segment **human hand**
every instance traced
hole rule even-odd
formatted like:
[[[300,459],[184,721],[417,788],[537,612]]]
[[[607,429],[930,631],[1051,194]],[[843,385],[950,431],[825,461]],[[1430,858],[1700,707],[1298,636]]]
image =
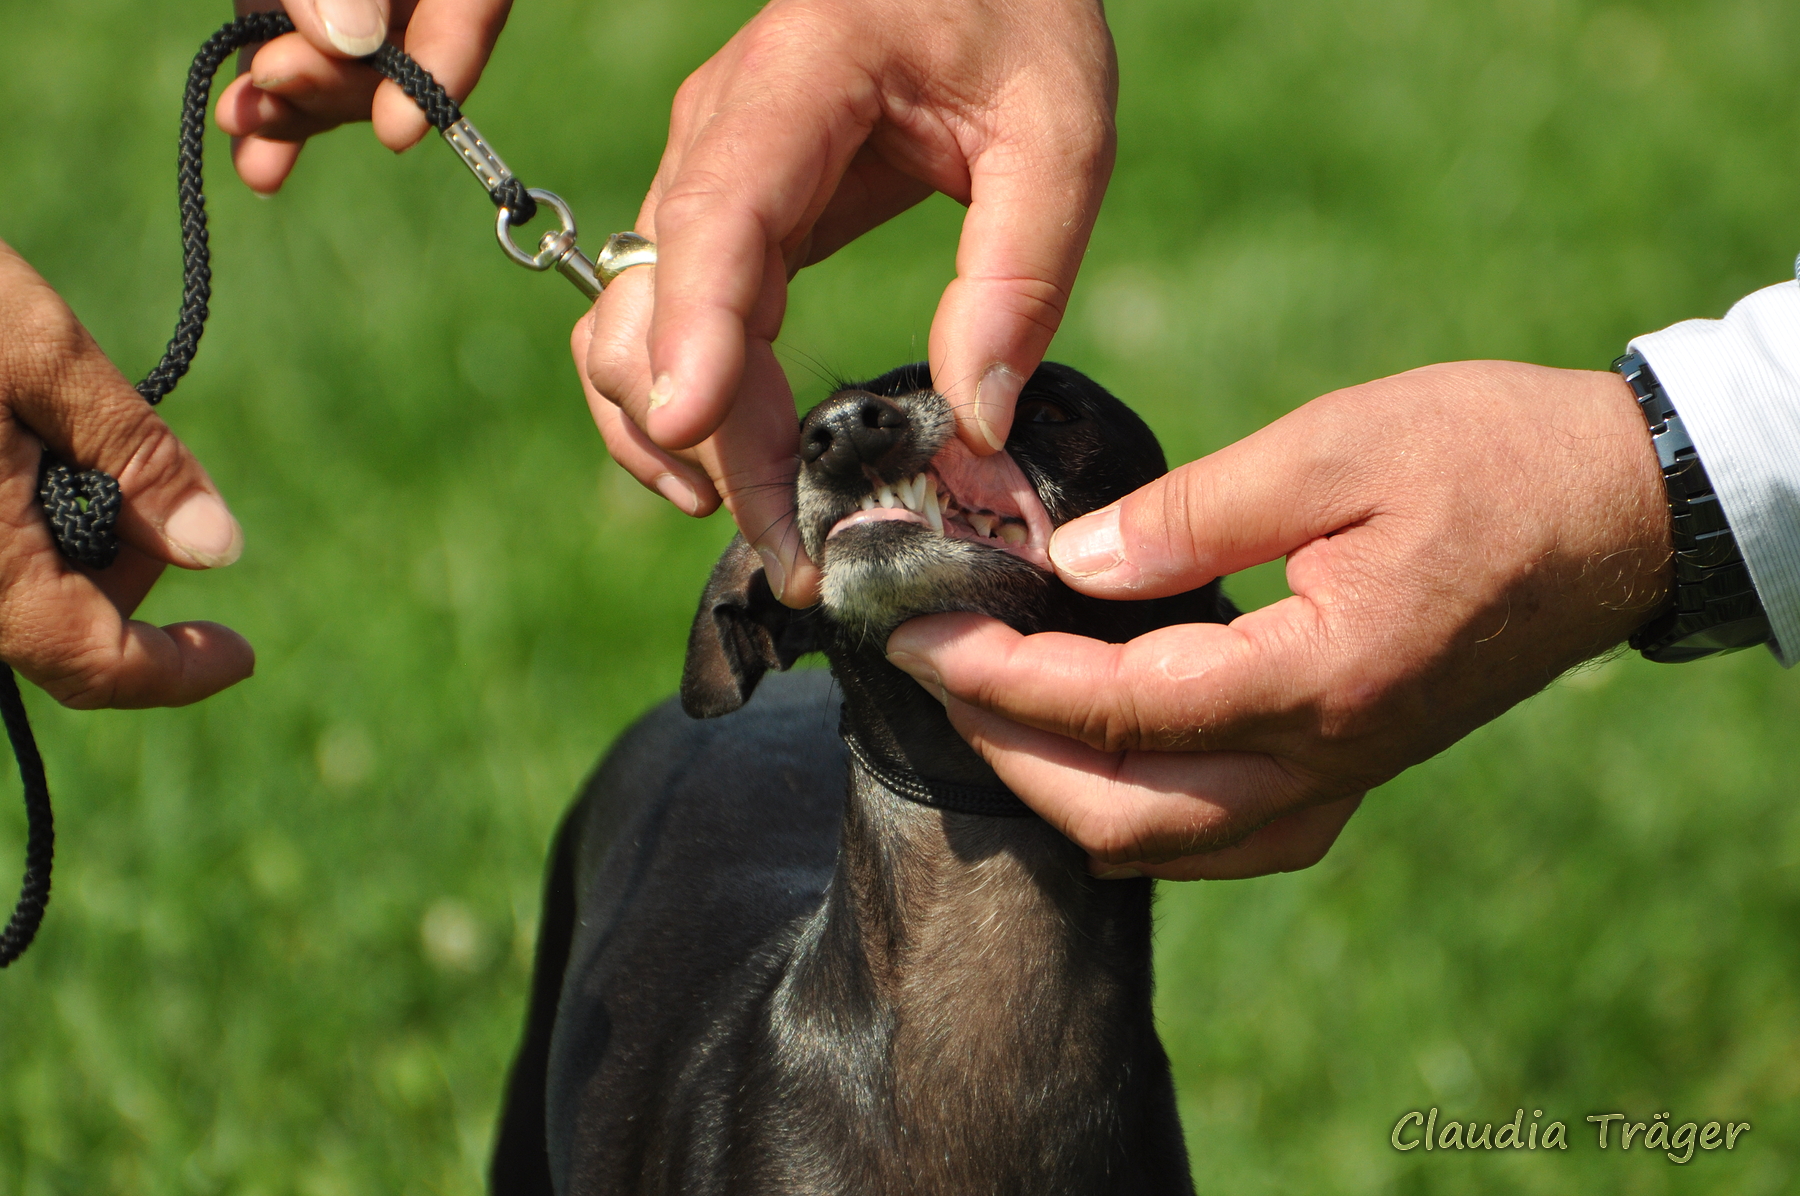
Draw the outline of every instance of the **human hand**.
[[[474,89],[508,15],[510,0],[279,0],[235,0],[237,14],[285,9],[297,31],[244,51],[250,67],[220,93],[215,115],[220,128],[233,137],[232,158],[240,178],[257,193],[274,194],[291,172],[306,138],[352,121],[371,120],[378,140],[397,153],[413,146],[431,130],[419,107],[396,85],[354,59],[371,54],[389,37],[435,76],[459,103]]]
[[[792,606],[816,601],[818,577],[791,524],[798,443],[791,391],[772,353],[792,275],[938,190],[967,205],[954,279],[937,309],[928,344],[933,378],[957,414],[959,435],[983,456],[1003,444],[1019,389],[1035,369],[1061,319],[1113,163],[1117,65],[1099,2],[1086,0],[774,0],[684,83],[675,100],[667,148],[635,228],[658,244],[658,266],[628,271],[611,284],[574,334],[573,352],[609,450],[625,469],[692,515],[707,515],[723,502],[763,557],[771,588]]]
[[[231,564],[242,551],[242,532],[202,467],[110,361],[48,284],[15,252],[0,242],[0,358],[0,588],[0,656],[62,703],[76,708],[174,706],[195,702],[252,675],[255,654],[242,636],[214,622],[190,622],[158,627],[128,618],[168,564],[199,570]],[[45,444],[69,462],[110,472],[120,483],[123,501],[117,529],[123,544],[115,564],[101,572],[75,567],[61,558],[37,501],[38,463]]]
[[[1176,470],[1111,507],[1058,528],[1049,551],[1062,579],[1085,594],[1124,599],[1174,594],[1285,554],[1291,597],[1226,624],[1167,627],[1120,646],[1055,633],[1022,637],[994,619],[940,615],[903,624],[888,642],[889,659],[945,700],[955,725],[1012,789],[1090,854],[1096,875],[1226,879],[1308,867],[1323,857],[1367,790],[1425,760],[1578,664],[1620,643],[1664,605],[1670,588],[1670,522],[1657,457],[1630,390],[1617,375],[1494,362],[1432,366],[1318,398],[1243,441]]]

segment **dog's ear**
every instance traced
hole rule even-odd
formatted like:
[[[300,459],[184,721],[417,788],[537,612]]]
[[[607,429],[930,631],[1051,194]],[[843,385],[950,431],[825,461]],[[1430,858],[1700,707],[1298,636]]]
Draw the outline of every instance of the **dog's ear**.
[[[739,534],[734,538],[712,572],[691,629],[680,692],[683,709],[693,718],[713,718],[736,711],[747,702],[764,674],[770,667],[785,671],[802,655],[817,650],[814,611],[798,611],[783,605],[770,591],[759,557]]]

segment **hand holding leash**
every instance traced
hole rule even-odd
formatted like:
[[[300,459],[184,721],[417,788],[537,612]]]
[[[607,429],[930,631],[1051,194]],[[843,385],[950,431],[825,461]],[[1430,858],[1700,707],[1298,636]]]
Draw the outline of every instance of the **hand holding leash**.
[[[146,405],[131,412],[166,451],[142,448],[143,437],[126,438],[139,448],[120,469],[157,470],[145,488],[187,473],[186,498],[143,547],[176,563],[200,568],[229,563],[241,549],[241,534],[200,470],[151,409],[175,388],[190,367],[209,313],[211,273],[203,172],[205,119],[214,76],[231,52],[294,32],[294,23],[283,11],[254,12],[225,25],[203,44],[190,69],[181,115],[177,177],[185,274],[177,325],[163,357],[135,389]],[[409,96],[482,183],[496,207],[496,236],[507,257],[533,270],[558,269],[590,300],[624,269],[655,262],[655,247],[634,233],[615,234],[595,262],[579,250],[573,213],[555,193],[526,188],[488,146],[441,84],[399,48],[383,41],[364,61]],[[34,413],[28,402],[18,403],[14,451],[28,449],[16,432],[32,426],[76,458],[74,465],[46,447],[40,458],[37,493],[55,549],[68,561],[92,571],[83,577],[50,565],[67,579],[58,614],[100,593],[110,600],[115,624],[123,621],[153,583],[161,565],[139,552],[116,574],[112,571],[121,554],[120,521],[125,512],[120,480],[104,468],[103,451],[123,443],[116,437],[91,446],[58,424],[67,413],[56,403]],[[134,621],[112,636],[109,651],[81,653],[73,676],[32,673],[63,700],[78,705],[156,705],[195,701],[248,675],[254,657],[240,636],[208,623],[156,629]],[[52,814],[44,770],[10,666],[0,669],[0,712],[21,772],[28,815],[27,863],[20,899],[0,935],[0,968],[9,965],[32,943],[48,902],[53,848]],[[105,358],[57,299],[58,315],[13,321],[18,328],[39,331],[52,348],[52,367],[23,373],[65,379],[72,369],[64,359]],[[536,254],[526,254],[513,242],[512,229],[533,219],[541,203],[556,212],[561,226],[541,236]],[[12,639],[30,633],[33,616],[43,623],[44,612],[27,610],[7,624]],[[139,492],[131,516],[140,524],[152,508]],[[11,548],[31,553],[31,533],[16,533]],[[26,659],[31,649],[10,643],[9,661]],[[0,271],[29,273],[23,262],[0,261]],[[27,383],[9,397],[29,400],[33,390]],[[176,680],[156,687],[158,666]],[[22,283],[1,293],[29,294],[33,287]],[[88,371],[116,377],[109,362]],[[105,403],[86,405],[89,421]]]

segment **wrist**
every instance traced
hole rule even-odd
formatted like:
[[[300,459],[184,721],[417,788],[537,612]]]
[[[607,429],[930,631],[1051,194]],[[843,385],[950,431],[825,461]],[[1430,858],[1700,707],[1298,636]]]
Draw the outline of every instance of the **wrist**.
[[[1670,518],[1658,460],[1630,387],[1619,375],[1603,371],[1558,371],[1556,405],[1533,439],[1551,435],[1538,483],[1548,503],[1537,508],[1550,540],[1539,549],[1560,559],[1565,572],[1551,591],[1565,607],[1568,632],[1576,638],[1561,642],[1570,663],[1612,650],[1669,606],[1672,582]]]

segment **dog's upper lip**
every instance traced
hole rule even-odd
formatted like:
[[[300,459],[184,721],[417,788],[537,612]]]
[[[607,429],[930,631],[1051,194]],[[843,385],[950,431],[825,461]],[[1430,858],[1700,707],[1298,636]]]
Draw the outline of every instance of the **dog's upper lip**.
[[[921,511],[923,496],[909,502],[900,487],[909,487],[924,477],[928,490],[949,504],[942,513],[943,534],[950,538],[967,540],[1017,555],[1042,569],[1050,570],[1047,549],[1053,525],[1039,497],[1010,454],[1003,450],[986,457],[977,457],[959,440],[952,437],[921,472],[893,484],[871,483],[871,497],[885,489],[898,500],[891,505],[868,505],[852,511],[831,525],[826,540],[855,524],[883,521],[901,521],[933,526]],[[1025,537],[1017,543],[1007,527],[1023,529]]]

